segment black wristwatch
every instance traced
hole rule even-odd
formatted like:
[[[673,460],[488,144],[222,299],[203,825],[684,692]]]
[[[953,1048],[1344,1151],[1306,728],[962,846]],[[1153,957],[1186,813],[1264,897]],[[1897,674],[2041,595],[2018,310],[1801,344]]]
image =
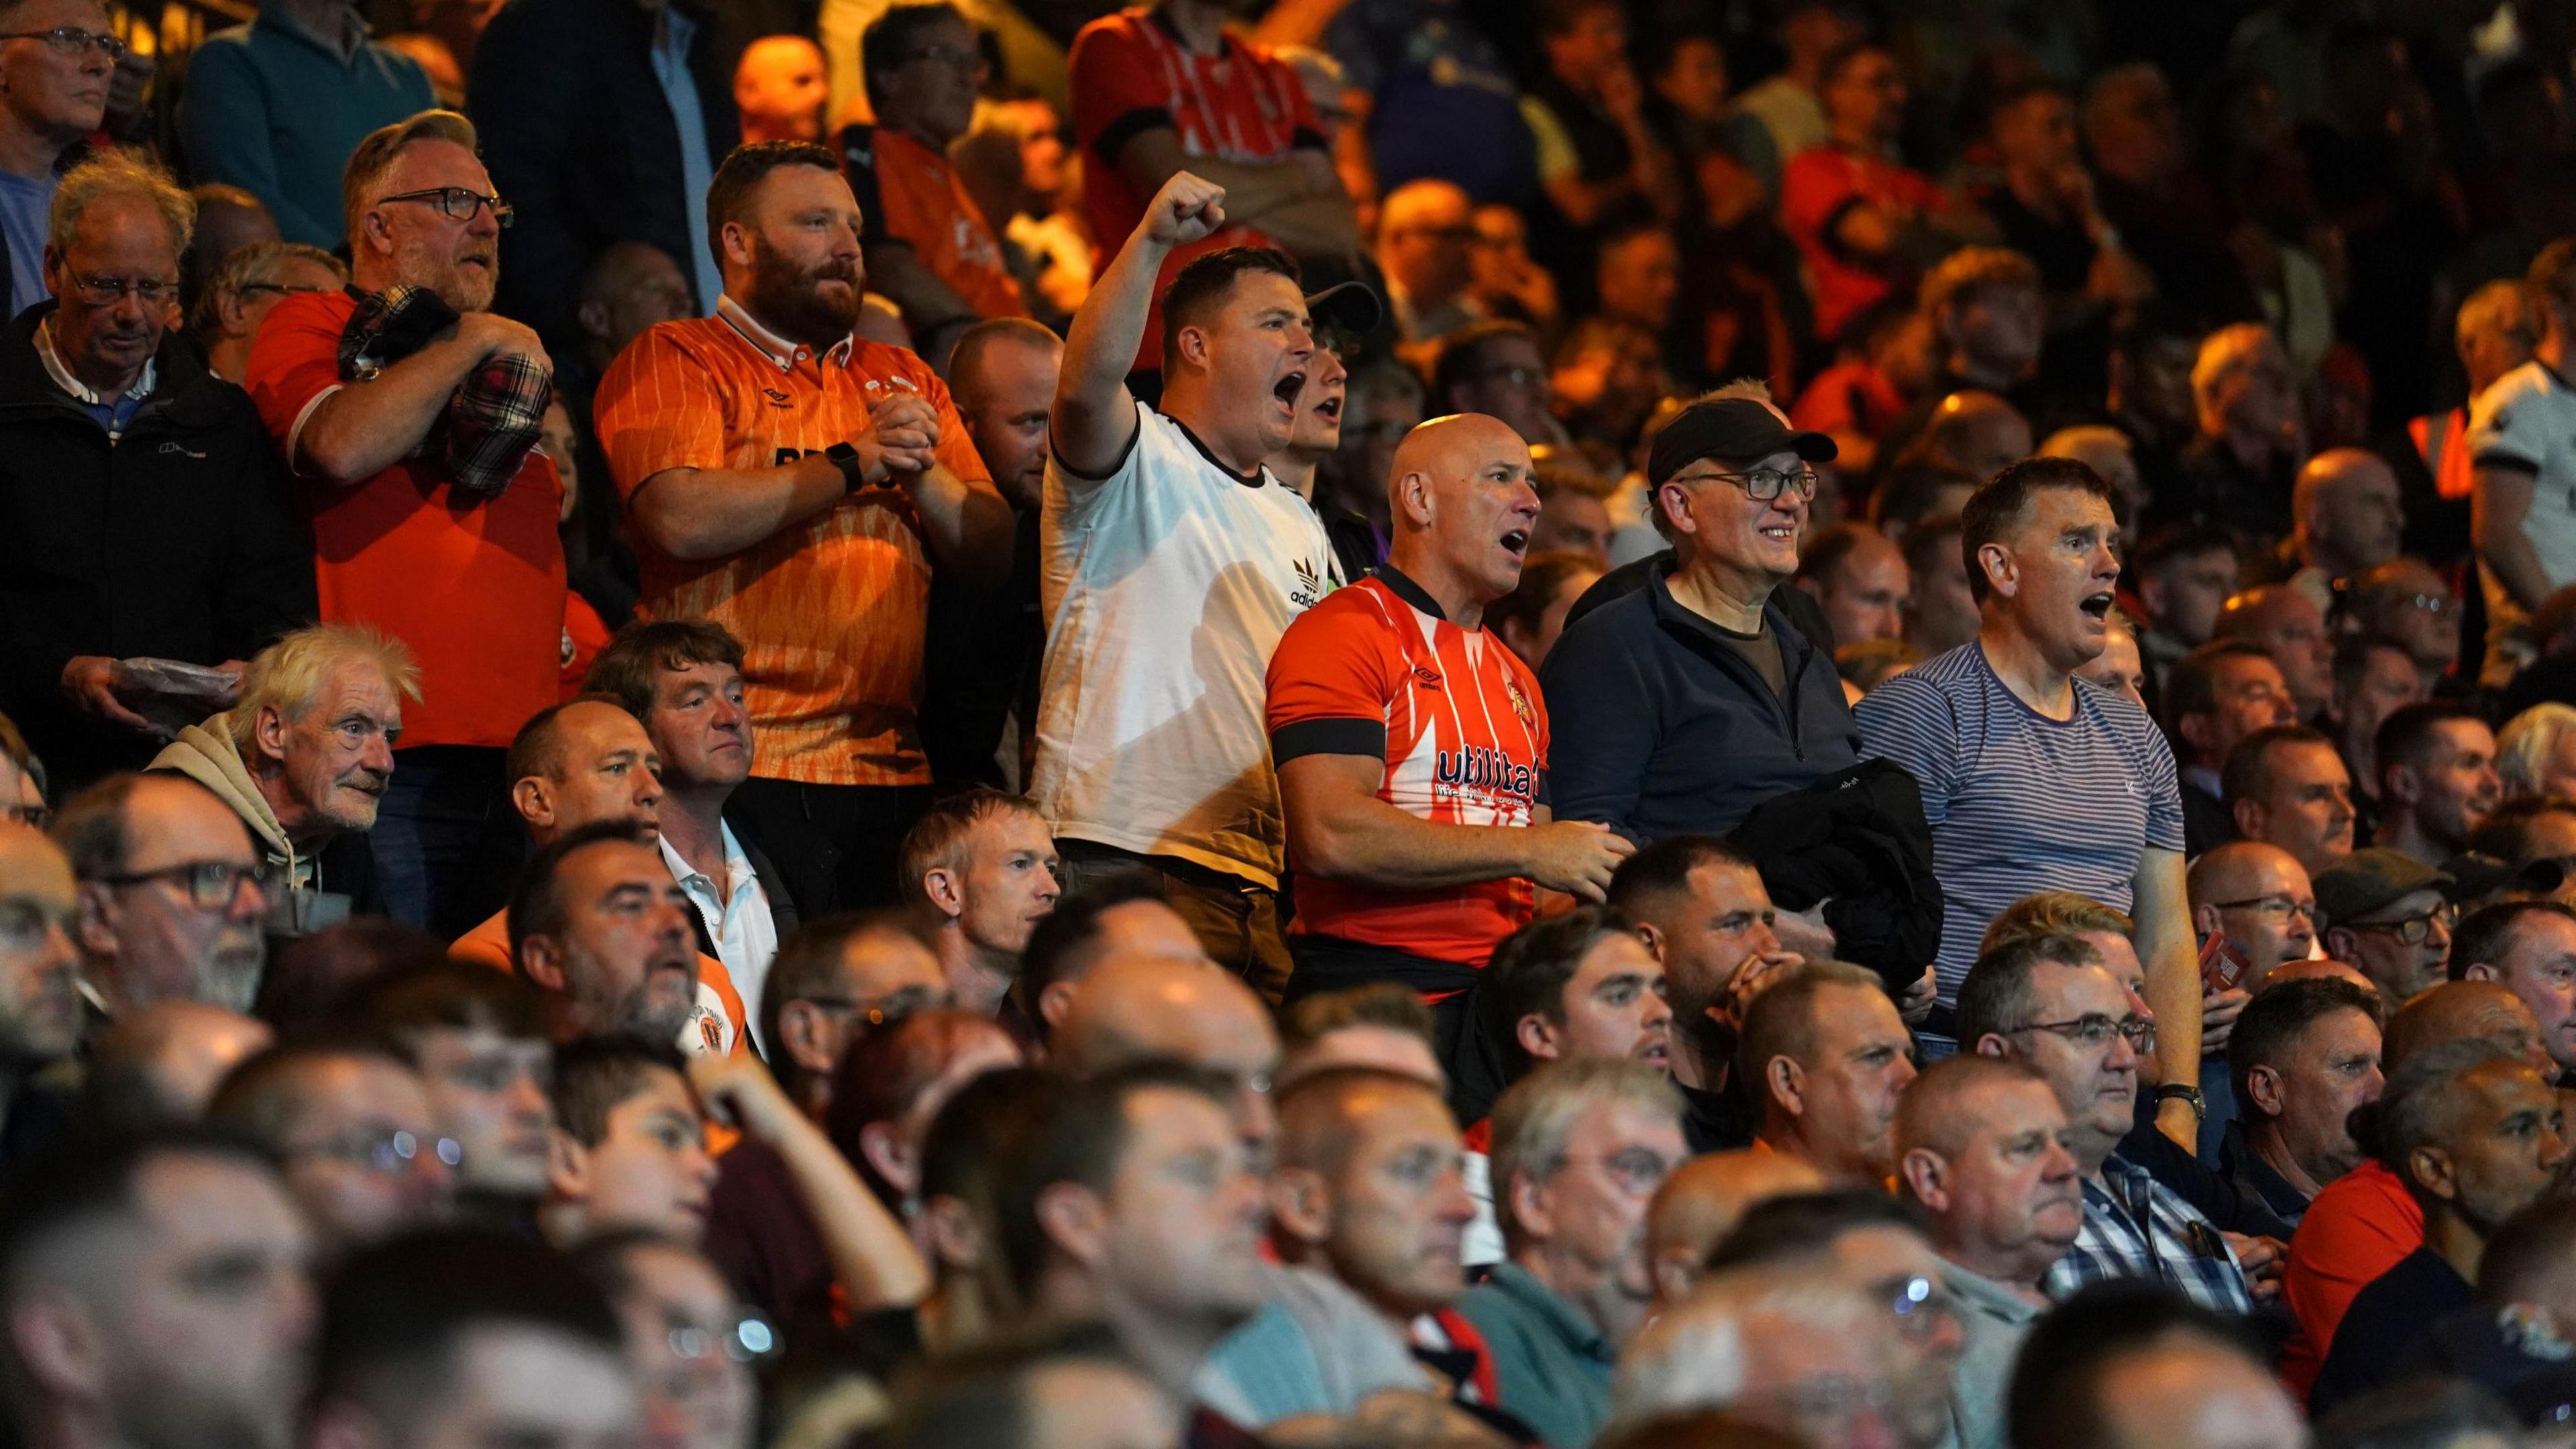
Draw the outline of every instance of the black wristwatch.
[[[831,445],[824,450],[824,455],[842,474],[845,480],[845,495],[854,494],[867,485],[864,463],[858,451],[850,442],[842,441]]]
[[[2195,1087],[2176,1084],[2159,1085],[2154,1091],[2153,1098],[2159,1105],[2169,1100],[2180,1100],[2188,1103],[2196,1122],[2206,1122],[2206,1105],[2202,1093]]]

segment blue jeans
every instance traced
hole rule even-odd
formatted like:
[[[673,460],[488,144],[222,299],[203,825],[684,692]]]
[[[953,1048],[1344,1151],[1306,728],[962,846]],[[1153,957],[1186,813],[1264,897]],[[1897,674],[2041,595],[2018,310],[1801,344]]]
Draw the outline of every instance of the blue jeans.
[[[459,746],[421,746],[397,752],[395,770],[379,805],[377,823],[369,835],[377,891],[387,915],[452,941],[501,909],[525,849],[520,823],[508,802],[503,749]]]

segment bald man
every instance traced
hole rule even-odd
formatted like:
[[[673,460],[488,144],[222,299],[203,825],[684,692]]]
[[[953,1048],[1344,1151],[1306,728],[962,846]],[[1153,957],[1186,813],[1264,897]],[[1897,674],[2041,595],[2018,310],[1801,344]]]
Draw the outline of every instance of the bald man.
[[[2287,851],[2262,842],[2238,841],[2209,850],[2192,863],[2185,882],[2196,939],[2218,938],[2227,957],[2215,971],[2203,970],[2202,1091],[2205,1105],[2199,1133],[2202,1160],[2213,1163],[2227,1123],[2237,1116],[2231,1075],[2226,1068],[2226,1047],[2235,1020],[2277,965],[2309,956],[2315,945],[2315,893],[2306,870]],[[2233,981],[2221,990],[2213,974],[2233,976]]]
[[[815,42],[801,35],[781,34],[759,37],[744,50],[734,76],[734,94],[741,121],[741,138],[744,144],[775,141],[814,142],[821,136],[829,88],[825,57]]]
[[[1076,1075],[1092,1075],[1148,1058],[1173,1058],[1226,1078],[1235,1084],[1234,1117],[1238,1134],[1256,1164],[1265,1164],[1277,1124],[1267,1089],[1281,1062],[1281,1043],[1267,1007],[1237,976],[1208,962],[1182,962],[1163,957],[1134,955],[1111,958],[1092,968],[1075,986],[1049,1040],[1051,1062]]]
[[[1388,300],[1405,343],[1431,343],[1478,317],[1466,294],[1473,279],[1473,203],[1467,192],[1449,181],[1426,178],[1408,182],[1392,191],[1381,203],[1377,257],[1388,279]]]
[[[2320,717],[2332,699],[2332,642],[2322,613],[2301,589],[2289,584],[2272,584],[2249,589],[2226,600],[2213,630],[2213,639],[2247,641],[2263,649],[2279,669],[2302,724]]]
[[[2415,667],[2428,697],[2457,664],[2462,648],[2463,606],[2442,575],[2421,559],[2402,556],[2388,559],[2353,578],[2350,600],[2353,619],[2364,635],[2391,641],[2403,649]]]
[[[2289,580],[2323,613],[2331,610],[2334,585],[2396,558],[2400,550],[2406,521],[2397,478],[2385,460],[2365,449],[2344,446],[2319,453],[2299,470],[2292,494],[2293,533],[2282,545],[2284,561],[2297,568]]]
[[[1919,441],[1938,461],[1985,482],[2006,466],[2032,455],[2034,444],[2030,424],[2012,404],[1997,394],[1980,390],[1965,390],[1947,395],[1932,409]]]
[[[1467,413],[1420,424],[1397,449],[1389,482],[1391,553],[1379,574],[1338,591],[1291,623],[1269,665],[1267,719],[1299,888],[1288,999],[1374,980],[1401,980],[1431,1000],[1444,1060],[1465,1022],[1464,993],[1499,942],[1533,917],[1534,884],[1598,901],[1630,844],[1598,823],[1553,821],[1537,790],[1548,764],[1548,721],[1535,675],[1482,628],[1483,609],[1515,588],[1539,508],[1527,445],[1497,418]]]
[[[1755,1205],[1773,1198],[1825,1190],[1828,1184],[1822,1173],[1805,1159],[1770,1150],[1746,1149],[1703,1154],[1674,1167],[1650,1202],[1645,1227],[1647,1257],[1659,1310],[1672,1308],[1687,1299],[1700,1284],[1709,1255]]]
[[[659,754],[639,720],[605,696],[583,696],[540,712],[521,726],[504,761],[511,802],[534,846],[541,848],[582,826],[623,819],[656,831],[661,797]],[[450,954],[508,970],[511,962],[504,909],[451,943]]]
[[[61,849],[29,825],[0,822],[0,1115],[15,1129],[18,1100],[37,1072],[72,1055],[79,1043],[83,1008],[78,989],[79,954],[72,938],[78,924],[78,890],[70,864]],[[5,1143],[11,1150],[31,1146],[12,1131]],[[0,1162],[16,1157],[12,1150]]]

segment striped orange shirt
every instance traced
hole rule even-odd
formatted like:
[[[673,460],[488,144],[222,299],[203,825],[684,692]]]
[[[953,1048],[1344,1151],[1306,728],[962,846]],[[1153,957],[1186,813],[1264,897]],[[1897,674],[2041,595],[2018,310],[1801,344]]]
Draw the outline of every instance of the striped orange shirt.
[[[873,487],[742,552],[717,560],[680,562],[636,538],[643,588],[638,614],[652,619],[700,617],[722,624],[744,644],[747,705],[756,729],[755,775],[814,784],[888,786],[930,783],[917,725],[930,568],[915,507],[901,487]],[[939,462],[964,481],[990,479],[944,386],[915,353],[853,338],[820,355],[769,333],[728,297],[713,317],[658,324],[615,359],[597,390],[596,429],[620,497],[629,503],[646,480],[667,469],[748,470],[775,467],[871,431],[870,404],[905,391],[927,398],[940,420]]]

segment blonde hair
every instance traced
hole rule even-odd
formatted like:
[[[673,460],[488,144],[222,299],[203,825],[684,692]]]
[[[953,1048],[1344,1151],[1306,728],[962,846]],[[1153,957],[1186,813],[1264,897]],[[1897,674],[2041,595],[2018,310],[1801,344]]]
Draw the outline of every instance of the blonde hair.
[[[142,197],[153,205],[172,234],[174,258],[185,252],[192,237],[197,210],[196,201],[175,183],[168,171],[133,150],[103,147],[63,174],[50,208],[48,245],[57,253],[67,249],[89,207],[111,197]]]
[[[2547,795],[2539,780],[2547,760],[2561,738],[2576,728],[2576,707],[2556,702],[2545,702],[2531,706],[2506,723],[2497,734],[2495,768],[2507,798]]]
[[[2124,912],[2072,892],[2056,891],[2028,895],[2014,902],[1991,920],[1977,950],[1980,957],[2021,940],[2052,936],[2077,936],[2100,933],[2129,937],[2135,932],[2134,920]]]
[[[2248,322],[2224,326],[2208,335],[2201,344],[2189,379],[2196,407],[2205,418],[2215,404],[2217,391],[2229,380],[2249,366],[2252,358],[2266,344],[2278,351],[2280,344],[2267,324]]]
[[[435,140],[450,141],[474,152],[479,147],[474,123],[458,112],[432,109],[378,129],[360,140],[344,170],[343,196],[344,222],[353,250],[361,233],[361,219],[373,203],[404,150],[419,142]]]
[[[237,748],[249,754],[258,715],[271,706],[289,723],[299,719],[312,708],[334,667],[352,661],[373,664],[403,697],[415,702],[420,700],[420,671],[406,645],[364,624],[324,623],[289,633],[250,660],[239,699],[228,715],[228,730]]]
[[[1516,1251],[1527,1236],[1512,1207],[1515,1176],[1525,1172],[1541,1179],[1550,1178],[1564,1166],[1576,1121],[1594,1104],[1626,1104],[1679,1119],[1682,1101],[1666,1074],[1634,1059],[1568,1059],[1544,1064],[1502,1093],[1491,1114],[1490,1180],[1497,1216],[1508,1247]]]

